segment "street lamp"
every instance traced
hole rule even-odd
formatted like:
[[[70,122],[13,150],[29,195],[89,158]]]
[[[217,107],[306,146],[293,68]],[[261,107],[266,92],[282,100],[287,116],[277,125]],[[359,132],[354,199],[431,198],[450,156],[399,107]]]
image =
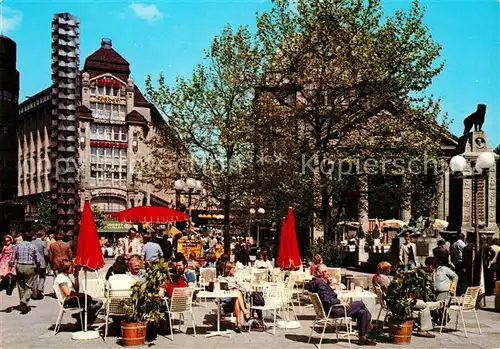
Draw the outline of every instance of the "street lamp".
[[[252,217],[257,213],[257,214],[262,215],[265,213],[265,209],[261,207],[256,210],[255,208],[250,208],[249,212]],[[258,222],[257,223],[257,246],[260,246],[260,226]]]
[[[201,195],[202,193],[203,186],[201,181],[191,178],[187,178],[186,181],[179,179],[174,182],[174,187],[178,192],[180,194],[186,194],[188,195],[189,219],[191,224],[192,196],[195,195]],[[182,193],[182,191],[186,192],[187,193]]]
[[[455,177],[461,179],[470,179],[473,181],[474,211],[474,231],[476,238],[476,252],[480,247],[479,224],[478,214],[479,216],[478,193],[478,181],[481,179],[487,179],[489,170],[494,166],[496,160],[494,154],[490,152],[483,152],[477,157],[474,168],[470,173],[464,174],[467,166],[467,161],[463,156],[459,155],[454,156],[450,161],[449,166]],[[471,276],[471,280],[473,280],[474,266],[474,262],[475,256],[472,260]]]

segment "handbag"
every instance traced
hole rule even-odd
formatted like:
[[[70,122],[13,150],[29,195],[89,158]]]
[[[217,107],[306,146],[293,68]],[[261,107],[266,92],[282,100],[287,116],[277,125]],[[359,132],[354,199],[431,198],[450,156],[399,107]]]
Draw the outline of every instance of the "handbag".
[[[9,273],[3,278],[1,282],[0,289],[1,290],[5,289],[7,295],[11,296],[16,285],[15,277],[14,275]]]

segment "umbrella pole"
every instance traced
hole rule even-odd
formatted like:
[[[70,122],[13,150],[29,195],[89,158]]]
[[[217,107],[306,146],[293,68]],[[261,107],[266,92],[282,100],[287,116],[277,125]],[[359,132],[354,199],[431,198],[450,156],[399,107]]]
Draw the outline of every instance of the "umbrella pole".
[[[88,310],[87,299],[88,298],[87,291],[87,271],[85,268],[84,272],[85,284],[85,308],[84,312],[85,316],[84,325],[84,332],[87,332],[88,320],[88,315],[87,308]]]

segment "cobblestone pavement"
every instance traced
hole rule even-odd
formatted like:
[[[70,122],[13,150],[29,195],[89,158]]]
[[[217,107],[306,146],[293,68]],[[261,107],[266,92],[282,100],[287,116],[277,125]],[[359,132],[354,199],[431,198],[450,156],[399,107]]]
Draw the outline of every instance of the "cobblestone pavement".
[[[61,332],[54,336],[52,332],[58,311],[56,300],[48,296],[39,301],[30,301],[32,311],[27,315],[20,315],[18,311],[11,308],[18,303],[17,290],[10,298],[2,291],[0,295],[0,349],[19,348],[120,348],[119,333],[111,330],[107,343],[101,338],[86,342],[78,342],[71,339],[71,333],[75,330],[72,319],[68,314],[64,318]],[[314,316],[312,308],[303,308],[301,313],[297,310],[301,328],[294,330],[289,330],[286,334],[283,329],[277,329],[275,337],[270,333],[244,332],[240,334],[232,333],[231,338],[223,337],[205,338],[204,334],[214,329],[216,318],[214,304],[209,302],[207,308],[199,304],[194,308],[198,334],[195,338],[190,327],[182,326],[182,333],[174,332],[174,342],[168,337],[160,335],[148,346],[160,348],[316,348],[313,343],[306,343]],[[436,338],[430,339],[413,336],[410,345],[390,345],[386,332],[378,338],[377,348],[417,348],[421,349],[444,348],[492,349],[500,347],[500,314],[492,311],[494,301],[493,297],[487,297],[487,308],[479,311],[479,318],[483,334],[479,335],[477,325],[472,314],[464,314],[469,336],[465,338],[463,331],[446,330],[442,335],[436,330]],[[327,330],[321,348],[348,348],[347,340],[342,340],[337,343],[335,333]],[[52,290],[53,277],[48,277],[45,290],[47,294]],[[318,327],[312,336],[318,344],[319,336]],[[98,319],[95,325],[100,328],[104,325],[104,321]],[[367,301],[367,306],[373,310],[376,303]],[[352,348],[357,348],[357,339],[353,338]],[[454,329],[454,317],[449,327]],[[225,326],[231,328],[230,323]]]

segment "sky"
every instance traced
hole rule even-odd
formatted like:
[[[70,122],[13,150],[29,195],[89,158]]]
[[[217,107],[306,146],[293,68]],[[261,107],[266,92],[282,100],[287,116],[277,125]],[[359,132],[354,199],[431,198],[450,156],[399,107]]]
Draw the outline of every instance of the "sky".
[[[177,76],[190,76],[196,65],[202,61],[204,50],[208,48],[214,36],[220,34],[225,24],[255,26],[255,12],[261,12],[270,8],[270,0],[164,0],[148,1],[106,0],[0,0],[2,10],[0,18],[0,30],[17,42],[18,48],[17,68],[21,75],[20,102],[50,85],[51,43],[51,20],[54,13],[69,12],[80,18],[80,58],[82,67],[86,57],[100,47],[101,38],[112,38],[113,48],[131,63],[131,75],[139,87],[143,89],[148,74],[155,78],[162,72],[167,81],[173,84]],[[482,103],[487,105],[486,121],[483,128],[487,133],[489,143],[494,147],[500,144],[500,0],[421,0],[420,2],[426,9],[424,20],[434,39],[442,45],[442,57],[445,61],[445,69],[434,81],[428,92],[441,99],[441,110],[453,120],[449,130],[457,136],[463,133],[463,118],[475,111],[477,104]],[[408,0],[382,0],[385,13],[390,14],[399,8],[408,8],[412,2]]]

